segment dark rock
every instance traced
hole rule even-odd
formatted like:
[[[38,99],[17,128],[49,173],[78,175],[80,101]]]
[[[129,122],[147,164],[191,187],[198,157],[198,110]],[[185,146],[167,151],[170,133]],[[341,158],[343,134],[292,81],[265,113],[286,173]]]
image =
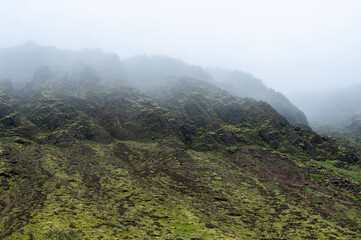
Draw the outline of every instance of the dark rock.
[[[340,158],[340,160],[345,162],[355,164],[353,163],[359,162],[359,158],[353,153],[348,152],[344,154],[340,154],[339,160]]]
[[[75,139],[67,132],[65,131],[62,131],[49,135],[48,139],[47,137],[48,142],[55,144],[56,144],[62,147],[66,147],[70,146],[75,143]]]
[[[223,197],[215,197],[215,200],[218,201],[228,201],[228,199]]]
[[[235,217],[243,216],[241,215],[243,214],[235,212],[231,212],[227,214],[230,216]]]
[[[211,228],[216,228],[216,226],[210,223],[206,223],[205,226],[205,227],[209,228],[213,229]]]
[[[7,116],[3,118],[2,117],[1,122],[4,126],[9,127],[16,126],[16,122],[14,118],[14,116]]]
[[[182,138],[183,140],[186,144],[192,142],[192,136],[195,132],[193,128],[189,126],[185,125],[182,126],[181,125],[179,129],[181,134],[182,134]]]
[[[15,142],[16,143],[24,145],[29,145],[32,143],[24,139],[16,139]]]
[[[134,154],[133,153],[124,143],[120,143],[120,142],[115,145],[114,144],[113,151],[114,155],[118,158],[123,159],[129,159],[130,154]]]
[[[111,143],[113,140],[113,138],[110,133],[109,133],[103,129],[97,126],[90,126],[88,129],[87,133],[85,136],[86,139],[95,141],[95,142],[107,144]]]
[[[261,128],[258,132],[261,139],[270,145],[273,149],[277,149],[279,145],[280,141],[282,137],[280,133],[271,129],[267,128]]]
[[[5,117],[11,114],[15,111],[12,106],[11,106],[6,102],[0,98],[0,119]]]
[[[5,178],[9,178],[12,176],[7,173],[3,172],[1,174],[0,172],[0,176],[4,177]]]
[[[17,128],[16,133],[19,137],[23,137],[33,139],[35,139],[36,136],[39,132],[38,128],[34,125],[28,125],[24,126],[21,126]]]
[[[316,134],[317,135],[312,136],[311,141],[313,144],[320,144],[325,141],[320,135]]]
[[[77,115],[76,111],[68,105],[62,102],[58,101],[45,101],[38,105],[30,114],[26,117],[33,123],[40,128],[44,130],[50,130],[52,131],[57,129],[62,128],[68,124],[72,123],[76,119]]]

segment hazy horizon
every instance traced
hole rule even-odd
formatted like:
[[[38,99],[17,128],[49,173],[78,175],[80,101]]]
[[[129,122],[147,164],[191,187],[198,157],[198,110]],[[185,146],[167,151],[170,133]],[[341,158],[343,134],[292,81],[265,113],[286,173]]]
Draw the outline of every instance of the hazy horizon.
[[[188,63],[208,67],[222,67],[250,73],[259,78],[268,86],[286,94],[301,91],[315,91],[328,88],[336,88],[361,82],[361,69],[358,65],[361,59],[361,1],[352,0],[342,1],[235,1],[231,0],[223,1],[167,1],[163,0],[149,1],[140,0],[126,1],[75,1],[50,2],[42,0],[22,0],[8,1],[0,1],[0,30],[3,34],[0,40],[0,47],[9,47],[31,41],[64,49],[79,50],[85,48],[100,48],[108,52],[116,52],[121,59],[140,54],[155,55],[163,55],[182,60]]]

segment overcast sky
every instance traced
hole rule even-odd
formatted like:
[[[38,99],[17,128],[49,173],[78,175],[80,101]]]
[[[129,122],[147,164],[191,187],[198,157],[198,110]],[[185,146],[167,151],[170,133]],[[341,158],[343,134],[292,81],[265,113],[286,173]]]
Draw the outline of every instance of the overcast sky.
[[[109,52],[117,52],[121,59],[137,54],[160,54],[182,59],[188,63],[206,66],[217,66],[242,70],[262,79],[268,86],[287,93],[293,91],[334,87],[361,82],[361,0],[63,0],[59,1],[41,0],[0,0],[0,47],[7,47],[17,45],[29,40],[45,45],[52,45],[60,48],[77,49],[100,47]]]

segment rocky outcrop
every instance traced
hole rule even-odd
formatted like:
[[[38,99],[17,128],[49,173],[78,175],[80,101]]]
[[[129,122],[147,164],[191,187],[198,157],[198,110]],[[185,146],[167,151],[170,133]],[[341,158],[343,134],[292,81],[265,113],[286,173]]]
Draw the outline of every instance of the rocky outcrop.
[[[217,82],[217,86],[227,90],[232,94],[238,97],[247,97],[266,102],[274,108],[282,115],[292,124],[303,125],[308,126],[308,121],[305,114],[293,104],[281,93],[267,87],[262,83],[262,81],[254,77],[250,74],[244,73],[240,71],[234,71],[225,69],[215,68],[208,68],[207,70],[211,75]]]

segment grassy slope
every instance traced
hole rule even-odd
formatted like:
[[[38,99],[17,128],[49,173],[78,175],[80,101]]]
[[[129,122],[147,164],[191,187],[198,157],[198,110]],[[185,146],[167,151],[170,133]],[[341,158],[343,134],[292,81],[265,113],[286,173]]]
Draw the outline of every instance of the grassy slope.
[[[282,158],[265,150],[244,147],[232,154],[224,151],[204,152],[190,151],[182,152],[187,160],[183,165],[179,159],[171,156],[179,154],[180,150],[154,143],[143,143],[128,141],[105,145],[86,142],[64,149],[48,145],[31,145],[25,146],[2,141],[3,150],[11,149],[6,161],[2,158],[2,173],[7,173],[12,167],[12,159],[18,159],[17,167],[18,174],[10,174],[2,184],[2,196],[7,213],[2,220],[1,229],[2,236],[11,239],[43,238],[66,239],[88,238],[93,239],[98,237],[124,239],[140,238],[151,239],[158,237],[164,239],[173,239],[177,237],[181,239],[202,238],[206,239],[273,238],[300,238],[353,237],[360,236],[358,232],[361,217],[359,206],[349,198],[337,195],[338,191],[318,187],[317,182],[309,178],[305,170],[296,166],[286,158]],[[19,149],[27,155],[16,153]]]
[[[161,96],[152,98],[124,86],[110,90],[94,84],[94,90],[85,85],[65,87],[57,81],[31,88],[21,94],[22,99],[8,101],[12,116],[22,121],[9,126],[2,125],[2,138],[0,146],[0,238],[13,239],[226,239],[294,239],[333,238],[354,239],[360,237],[361,211],[356,191],[360,181],[356,176],[360,172],[356,163],[348,164],[352,170],[333,166],[338,172],[339,179],[346,182],[351,189],[333,183],[337,180],[327,164],[345,162],[350,159],[347,151],[331,144],[310,131],[294,128],[266,104],[248,100],[240,100],[201,82],[183,80],[165,88]]]

